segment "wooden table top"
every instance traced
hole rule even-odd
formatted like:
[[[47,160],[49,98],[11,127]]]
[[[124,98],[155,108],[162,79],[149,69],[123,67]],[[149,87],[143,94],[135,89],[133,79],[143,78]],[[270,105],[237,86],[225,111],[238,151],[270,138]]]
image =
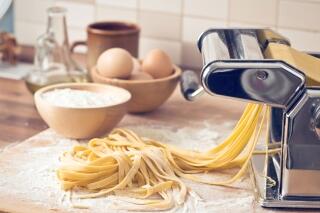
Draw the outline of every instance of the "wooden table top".
[[[0,148],[1,148],[11,143],[23,140],[47,128],[47,126],[42,120],[37,112],[33,102],[33,98],[32,94],[28,91],[25,85],[24,81],[19,80],[15,80],[0,78]]]

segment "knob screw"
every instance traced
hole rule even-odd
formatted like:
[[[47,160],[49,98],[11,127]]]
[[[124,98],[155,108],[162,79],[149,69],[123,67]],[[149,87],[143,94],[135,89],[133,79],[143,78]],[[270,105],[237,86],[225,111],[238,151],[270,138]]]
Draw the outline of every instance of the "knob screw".
[[[260,80],[264,80],[268,78],[268,73],[267,72],[262,70],[258,70],[256,74],[256,77]]]

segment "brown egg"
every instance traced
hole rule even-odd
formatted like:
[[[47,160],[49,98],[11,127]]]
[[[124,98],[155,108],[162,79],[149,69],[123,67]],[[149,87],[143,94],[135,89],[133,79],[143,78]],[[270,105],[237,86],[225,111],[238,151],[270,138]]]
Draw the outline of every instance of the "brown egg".
[[[149,74],[145,72],[139,72],[137,73],[132,73],[132,75],[131,75],[129,80],[153,80],[154,78]]]
[[[99,57],[97,61],[97,69],[100,74],[105,77],[112,78],[116,78],[127,79],[130,77],[133,67],[133,63],[132,58],[129,52],[123,49],[119,48],[112,48],[103,52]]]
[[[173,65],[169,56],[163,51],[159,49],[152,49],[147,55],[143,61],[142,66],[142,71],[150,74],[155,78],[163,78],[168,76],[172,74],[173,70]]]
[[[142,67],[138,59],[133,57],[132,59],[133,61],[133,67],[132,74],[136,74],[140,72],[142,72]]]

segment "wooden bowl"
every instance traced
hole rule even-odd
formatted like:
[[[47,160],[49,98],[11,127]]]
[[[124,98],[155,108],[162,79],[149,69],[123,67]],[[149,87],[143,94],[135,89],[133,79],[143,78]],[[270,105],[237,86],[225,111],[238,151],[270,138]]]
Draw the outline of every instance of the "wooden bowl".
[[[48,126],[57,132],[57,133],[69,138],[78,139],[84,139],[96,137],[106,133],[113,129],[121,120],[127,111],[127,106],[132,95],[127,90],[113,86],[90,83],[66,83],[64,84],[58,84],[45,87],[37,91],[34,95],[35,104],[39,113]],[[48,91],[56,89],[62,89],[64,88],[68,88],[72,89],[83,90],[101,93],[116,93],[120,98],[114,104],[106,106],[98,107],[78,108],[55,106],[42,98],[42,94]]]
[[[91,73],[92,79],[94,82],[107,84],[117,86],[123,88],[127,90],[131,93],[132,97],[129,103],[128,111],[132,113],[137,113],[148,112],[154,110],[160,106],[168,99],[175,89],[179,81],[182,72],[180,68],[174,65],[174,70],[173,74],[167,77],[158,79],[148,80],[125,80],[121,79],[109,78],[105,77],[98,73],[96,67],[92,67]]]

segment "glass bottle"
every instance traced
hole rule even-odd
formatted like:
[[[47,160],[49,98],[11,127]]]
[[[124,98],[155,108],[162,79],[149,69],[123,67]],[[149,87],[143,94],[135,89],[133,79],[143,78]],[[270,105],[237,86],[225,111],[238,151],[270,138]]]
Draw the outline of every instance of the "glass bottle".
[[[35,51],[34,64],[34,69],[27,76],[25,80],[28,88],[31,92],[33,92],[42,87],[53,84],[67,82],[86,82],[88,79],[86,71],[77,64],[72,58],[69,46],[66,22],[66,9],[61,7],[52,7],[47,10],[48,16],[48,20],[46,33],[40,36],[37,40]]]

